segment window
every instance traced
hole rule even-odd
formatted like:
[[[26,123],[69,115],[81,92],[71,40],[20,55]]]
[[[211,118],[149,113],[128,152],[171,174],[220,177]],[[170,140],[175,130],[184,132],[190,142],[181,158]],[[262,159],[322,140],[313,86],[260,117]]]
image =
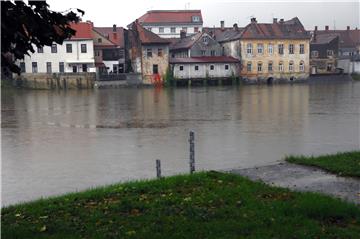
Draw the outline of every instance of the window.
[[[66,52],[68,53],[72,53],[72,44],[66,44]]]
[[[148,31],[152,31],[152,28],[150,27],[147,28]]]
[[[272,55],[273,53],[273,46],[274,45],[270,44],[268,46],[268,54]]]
[[[21,73],[25,73],[26,72],[25,63],[26,62],[20,62],[20,67]]]
[[[327,65],[327,71],[330,71],[328,72],[332,71],[332,65],[333,64],[329,63]]]
[[[159,27],[159,33],[164,33],[164,27]]]
[[[158,48],[158,56],[161,57],[163,56],[163,49],[162,48]]]
[[[187,32],[187,27],[182,27],[182,30],[186,32]]]
[[[333,50],[327,50],[327,56],[333,56]]]
[[[100,50],[95,50],[95,56],[100,56]]]
[[[293,62],[289,62],[289,71],[292,72],[294,71]]]
[[[52,71],[52,67],[51,62],[46,62],[46,71],[47,73],[51,73]]]
[[[157,64],[153,64],[153,74],[158,74],[158,65]]]
[[[52,44],[51,49],[51,53],[57,53],[57,45],[56,44]]]
[[[149,48],[147,50],[147,57],[152,57],[152,50],[153,49]]]
[[[250,61],[248,64],[247,62],[247,72],[251,72],[252,68],[252,65]]]
[[[196,33],[200,30],[199,29],[198,27],[194,27],[194,33]]]
[[[205,50],[201,50],[201,55],[204,56],[206,55],[206,51]]]
[[[184,70],[184,68],[181,64],[181,66],[179,66],[179,70],[182,71]]]
[[[289,44],[289,54],[294,54],[294,45],[293,44]]]
[[[311,51],[311,56],[314,57],[318,57],[318,51]]]
[[[263,54],[263,44],[258,44],[257,47],[257,51],[259,54]]]
[[[229,70],[229,65],[227,63],[225,66],[225,70]]]
[[[59,62],[59,72],[62,73],[64,72],[64,62]]]
[[[283,72],[283,63],[281,61],[279,64],[279,71],[282,72]]]
[[[202,39],[203,43],[207,44],[208,42],[208,37],[206,36],[205,35]]]
[[[43,47],[38,47],[37,49],[37,53],[43,53],[44,51],[43,52]]]
[[[257,66],[257,70],[258,72],[262,72],[262,63],[258,63]]]
[[[273,64],[274,63],[270,62],[268,64],[268,71],[271,72],[273,71]]]
[[[75,65],[72,66],[73,73],[76,73],[77,71],[77,66]]]
[[[215,56],[216,54],[215,50],[211,50],[211,56]]]
[[[299,68],[300,72],[304,72],[305,70],[304,66],[304,62],[300,62]]]
[[[214,70],[214,65],[210,65],[210,70]]]
[[[252,46],[252,45],[253,44],[249,43],[247,45],[247,54],[252,54],[252,49],[253,51]]]
[[[175,27],[171,27],[170,29],[171,33],[176,33],[176,28]]]
[[[81,44],[81,53],[86,53],[87,51],[87,45],[85,44]]]
[[[305,53],[304,44],[300,44],[300,54],[304,54]]]
[[[102,38],[98,38],[98,43],[102,43]]]
[[[82,64],[82,72],[87,72],[87,64]]]
[[[284,45],[283,44],[279,44],[278,47],[278,53],[281,55],[285,54],[284,53]]]
[[[199,22],[200,21],[200,17],[198,16],[192,16],[192,21],[195,22]]]
[[[197,71],[199,70],[199,66],[197,65],[196,64],[194,68],[196,72]]]
[[[37,62],[32,62],[32,73],[37,73],[38,71]]]

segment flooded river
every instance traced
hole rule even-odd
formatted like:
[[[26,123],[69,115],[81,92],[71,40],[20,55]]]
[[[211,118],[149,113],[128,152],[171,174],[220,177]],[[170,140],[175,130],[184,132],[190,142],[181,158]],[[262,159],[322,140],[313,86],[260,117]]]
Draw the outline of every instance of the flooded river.
[[[70,91],[2,91],[2,205],[31,200],[44,196],[55,195],[116,182],[144,178],[155,177],[155,160],[160,158],[162,165],[162,174],[167,175],[188,172],[189,153],[188,136],[190,129],[195,132],[196,170],[244,168],[272,164],[281,159],[287,154],[319,154],[358,149],[360,130],[360,82],[334,82],[324,81],[292,85],[211,87],[167,89],[113,89]]]

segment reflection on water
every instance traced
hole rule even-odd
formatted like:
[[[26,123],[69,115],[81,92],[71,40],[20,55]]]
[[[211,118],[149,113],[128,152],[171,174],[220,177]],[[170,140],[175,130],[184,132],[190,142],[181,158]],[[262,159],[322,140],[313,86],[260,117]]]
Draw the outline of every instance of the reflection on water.
[[[79,190],[93,186],[133,179],[155,177],[155,159],[161,159],[163,175],[171,175],[188,171],[188,130],[194,130],[196,134],[196,166],[197,170],[208,169],[226,169],[236,167],[249,167],[275,163],[287,154],[320,154],[359,148],[359,124],[360,82],[325,82],[307,84],[290,85],[162,89],[119,89],[59,92],[55,91],[28,91],[2,92],[2,201],[3,205],[50,195]]]

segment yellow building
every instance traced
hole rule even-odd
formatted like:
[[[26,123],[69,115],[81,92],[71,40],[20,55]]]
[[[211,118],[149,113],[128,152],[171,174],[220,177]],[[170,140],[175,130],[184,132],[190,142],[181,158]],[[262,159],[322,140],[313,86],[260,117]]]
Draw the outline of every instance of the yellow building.
[[[240,40],[240,56],[242,63],[241,75],[245,79],[252,81],[264,81],[268,82],[279,81],[287,81],[304,80],[309,77],[310,63],[309,59],[310,43],[310,34],[306,31],[297,17],[287,21],[274,19],[273,23],[267,24],[261,23],[257,23],[256,19],[252,18],[250,24],[246,26],[241,35]]]

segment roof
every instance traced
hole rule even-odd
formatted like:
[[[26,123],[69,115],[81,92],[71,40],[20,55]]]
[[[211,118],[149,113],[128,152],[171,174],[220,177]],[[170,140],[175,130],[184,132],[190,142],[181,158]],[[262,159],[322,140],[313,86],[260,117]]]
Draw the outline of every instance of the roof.
[[[129,25],[129,30],[136,34],[142,45],[143,44],[170,44],[170,41],[164,38],[159,37],[158,35],[148,30],[141,26],[137,20],[136,21]]]
[[[304,28],[299,19],[296,17],[287,21],[278,21],[271,23],[257,23],[256,20],[252,21],[251,23],[246,26],[241,36],[242,39],[310,39],[310,34]]]
[[[176,42],[172,42],[172,43],[170,46],[170,50],[174,50],[187,49],[191,48],[196,41],[201,37],[203,33],[201,32],[199,32],[192,35],[188,36],[184,38],[178,38]]]
[[[124,47],[124,29],[121,27],[116,27],[115,36],[114,34],[113,27],[94,27],[94,31],[95,30],[102,35],[118,46],[123,47]]]
[[[312,39],[311,44],[327,44],[334,40],[335,39],[339,37],[337,35],[329,34],[330,35],[324,34],[320,35],[316,34],[316,37]]]
[[[92,39],[92,28],[93,28],[91,23],[87,22],[81,22],[77,23],[70,23],[70,27],[74,30],[76,31],[75,35],[70,38],[71,40],[86,39]]]
[[[324,35],[327,36],[339,36],[339,44],[340,48],[345,48],[347,47],[354,48],[359,45],[360,45],[360,30],[356,29],[352,29],[354,30],[316,30],[317,38]]]
[[[204,28],[203,27],[203,31],[207,32],[210,36],[214,36],[212,37],[219,42],[223,42],[230,41],[238,39],[240,39],[242,33],[244,29],[245,28],[237,28],[237,29],[233,27],[224,28],[216,27],[218,28],[212,27],[214,28],[208,27]]]
[[[144,24],[169,23],[191,23],[193,24],[192,18],[193,16],[197,16],[200,18],[198,23],[197,21],[196,23],[202,24],[203,22],[201,11],[202,10],[151,10],[146,13],[138,19],[140,24]]]
[[[182,58],[170,58],[169,63],[172,64],[178,63],[182,64],[201,63],[239,63],[241,62],[237,59],[232,57],[226,56],[206,56],[202,57],[198,57]]]

